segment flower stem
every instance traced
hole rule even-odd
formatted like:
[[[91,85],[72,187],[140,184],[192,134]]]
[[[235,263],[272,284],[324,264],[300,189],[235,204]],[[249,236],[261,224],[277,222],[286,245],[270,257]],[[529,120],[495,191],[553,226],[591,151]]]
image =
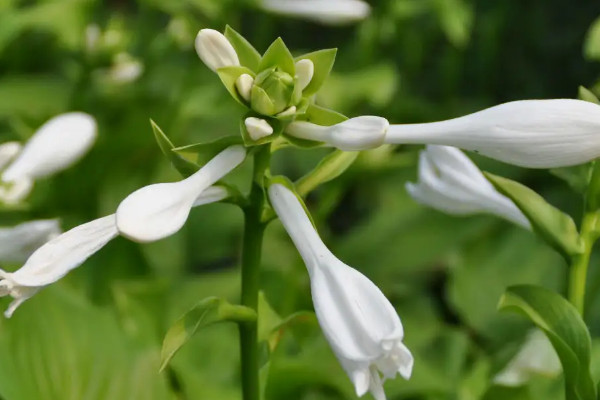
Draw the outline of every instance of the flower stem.
[[[569,300],[577,309],[582,316],[584,311],[587,272],[591,254],[594,243],[598,237],[597,227],[600,220],[600,215],[596,212],[587,212],[583,218],[581,226],[581,239],[583,243],[584,251],[572,258],[569,280]]]
[[[263,236],[265,225],[261,220],[264,204],[264,191],[262,181],[269,164],[270,150],[268,144],[254,154],[254,177],[247,205],[244,209],[245,224],[243,242],[241,275],[242,279],[241,298],[241,304],[254,310],[258,313],[258,299],[261,255]],[[259,376],[259,355],[257,321],[239,323],[242,391],[244,400],[259,400],[260,395]]]

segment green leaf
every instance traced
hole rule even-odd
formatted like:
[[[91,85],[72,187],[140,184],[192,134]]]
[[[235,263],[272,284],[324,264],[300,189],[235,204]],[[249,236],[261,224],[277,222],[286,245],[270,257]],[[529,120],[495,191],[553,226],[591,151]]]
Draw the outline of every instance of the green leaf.
[[[248,107],[248,102],[240,96],[238,92],[235,84],[237,79],[243,74],[248,74],[255,78],[254,72],[248,68],[241,66],[231,66],[227,67],[220,68],[216,71],[223,84],[234,99],[243,106]]]
[[[486,177],[496,188],[500,192],[510,198],[529,220],[535,233],[563,255],[568,261],[573,255],[580,254],[583,250],[583,246],[575,224],[571,217],[556,208],[548,203],[539,195],[532,190],[517,182],[487,173],[485,173]]]
[[[314,74],[308,86],[303,91],[303,96],[309,96],[315,94],[321,87],[329,75],[333,67],[336,57],[337,49],[333,48],[334,49],[326,49],[313,52],[297,57],[295,61],[306,59],[311,60],[314,65]]]
[[[198,143],[175,148],[172,151],[182,156],[182,157],[196,159],[197,165],[204,165],[209,161],[217,154],[230,146],[243,144],[244,142],[241,136],[228,136],[209,142],[202,142]]]
[[[169,362],[178,350],[200,329],[215,323],[228,321],[235,322],[248,322],[255,321],[257,317],[256,312],[248,307],[237,305],[233,305],[220,298],[214,297],[210,297],[201,301],[171,326],[164,339],[161,354],[161,372],[167,366]]]
[[[187,177],[195,173],[201,167],[183,157],[174,151],[175,147],[173,144],[156,123],[152,119],[150,121],[154,134],[155,138],[161,150],[171,163],[178,171],[181,174],[185,177]]]
[[[600,104],[600,101],[596,95],[591,91],[583,86],[579,86],[578,93],[578,98],[585,101],[591,102],[596,104]]]
[[[348,118],[342,114],[335,111],[318,106],[314,104],[310,104],[307,108],[303,118],[302,119],[315,124],[323,126],[330,126],[346,121]]]
[[[551,169],[550,173],[566,182],[574,191],[581,194],[585,193],[590,182],[592,171],[593,162],[587,163],[569,167],[564,167]]]
[[[596,388],[591,377],[590,369],[591,355],[591,340],[587,327],[574,306],[561,296],[554,292],[541,287],[530,285],[510,286],[500,300],[499,309],[508,309],[522,313],[543,330],[555,349],[561,361],[565,377],[565,384],[566,400],[596,400]]]
[[[270,46],[264,54],[260,62],[258,69],[259,72],[269,68],[277,67],[281,70],[289,74],[293,77],[295,76],[295,64],[293,56],[281,38],[277,38]]]
[[[592,60],[600,60],[600,18],[597,18],[593,23],[587,34],[584,44],[584,54],[587,59]]]
[[[297,191],[300,196],[305,196],[321,184],[328,182],[336,178],[349,168],[356,159],[359,153],[360,152],[347,152],[339,150],[335,150],[322,159],[315,168],[296,182],[296,187]]]
[[[260,53],[240,34],[228,25],[227,25],[225,29],[224,35],[232,45],[236,51],[241,65],[250,69],[256,72],[258,68],[261,58]]]

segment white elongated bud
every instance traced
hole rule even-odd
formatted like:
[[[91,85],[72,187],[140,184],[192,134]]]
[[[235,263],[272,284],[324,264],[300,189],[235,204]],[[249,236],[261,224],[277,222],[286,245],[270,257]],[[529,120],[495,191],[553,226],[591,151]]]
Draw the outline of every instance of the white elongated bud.
[[[298,61],[295,65],[296,73],[297,83],[303,91],[307,86],[308,86],[312,79],[314,74],[314,64],[311,60],[307,59],[303,59]]]
[[[394,308],[375,284],[358,271],[348,266],[334,256],[327,248],[318,235],[303,207],[292,191],[280,184],[272,184],[268,190],[270,202],[297,248],[305,263],[310,275],[312,299],[317,317],[324,334],[336,356],[353,383],[358,396],[362,396],[369,390],[377,400],[384,400],[383,379],[393,379],[398,373],[406,379],[411,376],[413,364],[412,354],[402,342],[404,334],[401,322]]]
[[[0,180],[7,182],[15,182],[25,178],[34,179],[54,174],[67,168],[80,159],[91,147],[95,141],[97,128],[94,118],[87,114],[79,112],[73,112],[60,115],[51,119],[39,128],[26,144],[16,160],[5,169]]]
[[[252,140],[256,141],[263,138],[273,134],[273,129],[271,125],[267,121],[263,119],[252,117],[247,117],[244,122],[249,135]]]
[[[198,55],[203,62],[213,71],[215,71],[220,68],[231,66],[239,66],[240,64],[238,56],[235,50],[231,44],[223,34],[213,29],[201,29],[197,35],[195,41],[195,48]]]
[[[296,106],[290,106],[290,107],[280,113],[275,116],[280,117],[285,117],[293,115],[297,112],[297,110]]]
[[[5,167],[18,155],[21,150],[22,146],[17,142],[7,142],[0,145],[0,171]]]
[[[23,263],[33,252],[36,249],[51,239],[57,236],[61,233],[59,221],[55,219],[49,220],[38,220],[22,223],[13,227],[6,227],[0,228],[0,263]]]
[[[117,228],[122,235],[132,240],[140,242],[149,242],[161,239],[177,232],[184,224],[193,205],[206,189],[223,177],[236,167],[244,160],[246,152],[243,146],[236,145],[225,149],[194,174],[180,182],[154,184],[142,188],[134,192],[121,202],[116,213]]]
[[[295,121],[288,125],[285,132],[292,136],[303,139],[323,142],[329,145],[345,151],[356,151],[372,149],[380,146],[383,144],[389,124],[387,120],[383,118],[375,116],[360,116],[345,121],[332,126],[323,126],[304,121]]]
[[[287,16],[302,18],[315,21],[321,23],[335,25],[351,23],[364,19],[370,14],[370,7],[366,2],[359,0],[262,0],[261,4],[263,9],[275,13]]]
[[[430,145],[420,153],[419,160],[418,182],[405,184],[409,194],[418,202],[443,212],[454,215],[469,215],[481,213],[488,213],[498,216],[529,230],[531,226],[527,218],[510,199],[498,192],[473,162],[463,153],[455,147]]]
[[[600,106],[586,101],[567,99],[553,99],[549,100],[527,100],[511,102],[492,107],[476,113],[445,121],[419,124],[391,125],[386,136],[385,142],[394,144],[413,143],[433,144],[453,146],[472,151],[507,163],[529,168],[552,168],[581,164],[594,159],[600,156]]]
[[[246,101],[250,101],[252,87],[254,83],[254,79],[251,75],[247,74],[241,74],[237,79],[235,83],[236,88],[241,97]]]

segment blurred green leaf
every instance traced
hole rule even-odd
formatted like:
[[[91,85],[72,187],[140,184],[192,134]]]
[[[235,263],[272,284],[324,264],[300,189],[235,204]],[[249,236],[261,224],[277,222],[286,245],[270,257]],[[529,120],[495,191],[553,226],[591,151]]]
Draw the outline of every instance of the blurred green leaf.
[[[600,60],[600,18],[597,18],[592,24],[588,31],[584,44],[584,55],[587,59],[592,60]]]
[[[565,377],[565,384],[566,400],[596,400],[596,387],[592,380],[590,372],[591,348],[591,340],[587,327],[574,306],[561,296],[556,293],[541,287],[529,285],[522,285],[509,287],[499,302],[499,310],[508,309],[522,313],[543,330],[555,349],[561,361]]]
[[[303,91],[303,96],[310,96],[317,93],[329,75],[334,65],[337,52],[337,49],[324,49],[300,56],[295,59],[296,62],[300,60],[307,59],[312,61],[314,66],[314,74],[309,84]]]
[[[600,101],[596,95],[591,91],[583,86],[579,86],[578,91],[578,98],[585,101],[591,102],[596,104],[600,104]]]
[[[550,173],[566,182],[575,192],[584,195],[590,182],[592,171],[593,163],[591,162],[570,167],[555,168],[550,170]]]

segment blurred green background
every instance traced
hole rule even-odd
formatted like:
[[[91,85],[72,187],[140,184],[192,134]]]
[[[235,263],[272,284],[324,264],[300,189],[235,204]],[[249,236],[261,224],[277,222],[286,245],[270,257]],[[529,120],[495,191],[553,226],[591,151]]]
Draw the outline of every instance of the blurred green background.
[[[458,0],[373,0],[371,17],[354,25],[334,27],[268,14],[253,0],[48,0],[42,1],[0,0],[0,141],[25,140],[49,117],[71,110],[87,111],[99,120],[99,138],[91,153],[74,167],[53,178],[38,182],[26,207],[0,209],[0,226],[32,219],[61,217],[63,230],[114,211],[125,195],[146,184],[179,179],[154,142],[148,118],[155,120],[178,146],[236,133],[241,110],[193,50],[196,31],[206,27],[222,30],[229,23],[262,52],[279,35],[296,54],[328,47],[339,47],[335,70],[316,101],[348,115],[378,114],[395,123],[430,121],[458,116],[506,101],[530,98],[576,97],[579,84],[600,94],[600,3],[596,0],[528,0],[480,1]],[[406,342],[417,358],[413,378],[385,383],[390,400],[563,399],[560,379],[538,377],[519,389],[494,386],[490,380],[516,352],[530,326],[522,317],[497,313],[496,304],[506,285],[528,282],[564,291],[566,269],[561,258],[530,233],[491,217],[453,218],[419,206],[408,197],[403,183],[415,179],[418,145],[366,151],[346,174],[311,194],[307,202],[326,242],[342,260],[367,274],[394,303],[405,326]],[[217,204],[195,209],[182,232],[156,243],[140,245],[119,237],[66,278],[32,298],[9,320],[0,321],[0,398],[4,400],[157,399],[240,399],[237,333],[234,325],[214,325],[195,336],[175,357],[168,371],[158,375],[160,348],[166,329],[199,299],[214,295],[236,300],[239,292],[238,262],[242,223],[241,212],[232,205]],[[267,400],[355,399],[353,388],[332,354],[315,324],[284,336],[274,353],[264,354]],[[261,286],[270,305],[281,316],[312,308],[306,269],[278,221],[267,229]],[[522,181],[579,220],[580,197],[547,171],[524,170],[475,157],[480,167]],[[274,170],[295,179],[314,166],[327,151],[286,149],[275,155]],[[600,335],[600,259],[596,256],[592,266],[586,319],[594,336]],[[248,182],[248,165],[229,178],[231,182]],[[598,353],[596,371],[600,373],[600,347]]]

